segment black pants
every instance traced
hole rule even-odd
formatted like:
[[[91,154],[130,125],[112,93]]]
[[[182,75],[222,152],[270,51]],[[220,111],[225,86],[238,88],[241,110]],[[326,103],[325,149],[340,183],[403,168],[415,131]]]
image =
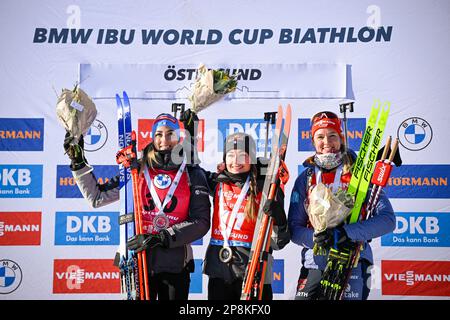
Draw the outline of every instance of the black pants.
[[[220,278],[209,278],[208,287],[208,300],[240,300],[241,296],[243,280],[238,279],[230,283],[225,281]],[[262,300],[272,300],[273,298],[272,288],[270,284],[265,284],[263,288]]]
[[[150,298],[152,300],[188,300],[189,291],[190,283],[190,272],[185,269],[179,273],[159,273],[149,278]]]

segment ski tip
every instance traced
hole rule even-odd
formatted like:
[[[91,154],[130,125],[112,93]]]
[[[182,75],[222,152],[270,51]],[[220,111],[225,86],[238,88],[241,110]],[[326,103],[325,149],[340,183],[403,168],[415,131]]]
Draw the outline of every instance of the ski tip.
[[[128,101],[128,96],[126,92],[127,91],[123,91],[123,95],[124,99],[127,99]]]
[[[119,94],[116,94],[115,99],[116,97],[116,102],[118,105],[122,105],[122,102],[120,97]]]

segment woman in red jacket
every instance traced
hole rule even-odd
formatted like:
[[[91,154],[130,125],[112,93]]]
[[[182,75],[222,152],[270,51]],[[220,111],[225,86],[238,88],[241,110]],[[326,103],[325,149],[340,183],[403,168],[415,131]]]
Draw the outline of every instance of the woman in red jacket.
[[[249,259],[250,250],[255,231],[255,226],[265,177],[261,172],[261,163],[257,162],[255,143],[251,136],[241,133],[235,133],[226,138],[224,148],[224,157],[225,169],[219,174],[207,174],[214,201],[214,208],[210,243],[207,249],[204,267],[204,273],[209,276],[208,291],[208,300],[239,300],[241,295],[243,280]],[[274,219],[274,231],[272,235],[271,248],[277,250],[283,248],[289,241],[289,234],[287,230],[287,223],[283,205],[284,194],[280,191],[269,213]],[[271,283],[273,258],[270,254],[267,267],[265,283],[263,290],[263,299],[272,299]]]

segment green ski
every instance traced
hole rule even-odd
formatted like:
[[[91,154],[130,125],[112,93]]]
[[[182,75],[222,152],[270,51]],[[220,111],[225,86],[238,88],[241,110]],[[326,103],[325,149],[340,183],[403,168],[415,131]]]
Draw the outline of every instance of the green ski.
[[[350,214],[350,218],[349,223],[354,223],[358,221],[363,203],[364,203],[372,176],[375,166],[376,159],[387,121],[390,109],[390,102],[385,102],[379,119],[371,135],[370,139],[369,152],[366,151],[365,159],[362,171],[358,171],[358,187],[355,202]],[[356,175],[353,171],[352,178]]]
[[[359,152],[352,171],[352,176],[348,187],[347,194],[353,197],[355,197],[357,193],[361,179],[361,173],[363,172],[366,161],[367,151],[369,150],[373,132],[375,129],[380,109],[381,101],[376,99],[373,105],[371,111],[362,140]]]

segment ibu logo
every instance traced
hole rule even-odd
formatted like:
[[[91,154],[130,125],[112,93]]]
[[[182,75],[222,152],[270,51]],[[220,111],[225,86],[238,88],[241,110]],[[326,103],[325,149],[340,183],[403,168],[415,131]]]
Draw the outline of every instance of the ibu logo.
[[[119,244],[119,226],[118,222],[119,212],[56,212],[55,229],[55,245],[115,245]]]
[[[275,125],[269,125],[268,131],[266,127],[266,122],[262,119],[219,119],[218,122],[219,137],[218,138],[218,150],[222,153],[224,145],[223,144],[225,139],[228,135],[233,134],[238,132],[242,132],[250,135],[255,140],[256,146],[256,150],[258,153],[262,153],[265,151],[266,139],[266,132],[268,132],[268,147],[267,152],[271,152],[271,140],[274,133]]]
[[[447,231],[450,227],[450,215],[448,212],[444,213],[401,213],[396,212],[396,229],[390,234],[382,236],[381,241],[381,246],[412,246],[435,247],[450,247],[450,235]]]
[[[42,198],[42,185],[43,165],[0,165],[0,198]]]

